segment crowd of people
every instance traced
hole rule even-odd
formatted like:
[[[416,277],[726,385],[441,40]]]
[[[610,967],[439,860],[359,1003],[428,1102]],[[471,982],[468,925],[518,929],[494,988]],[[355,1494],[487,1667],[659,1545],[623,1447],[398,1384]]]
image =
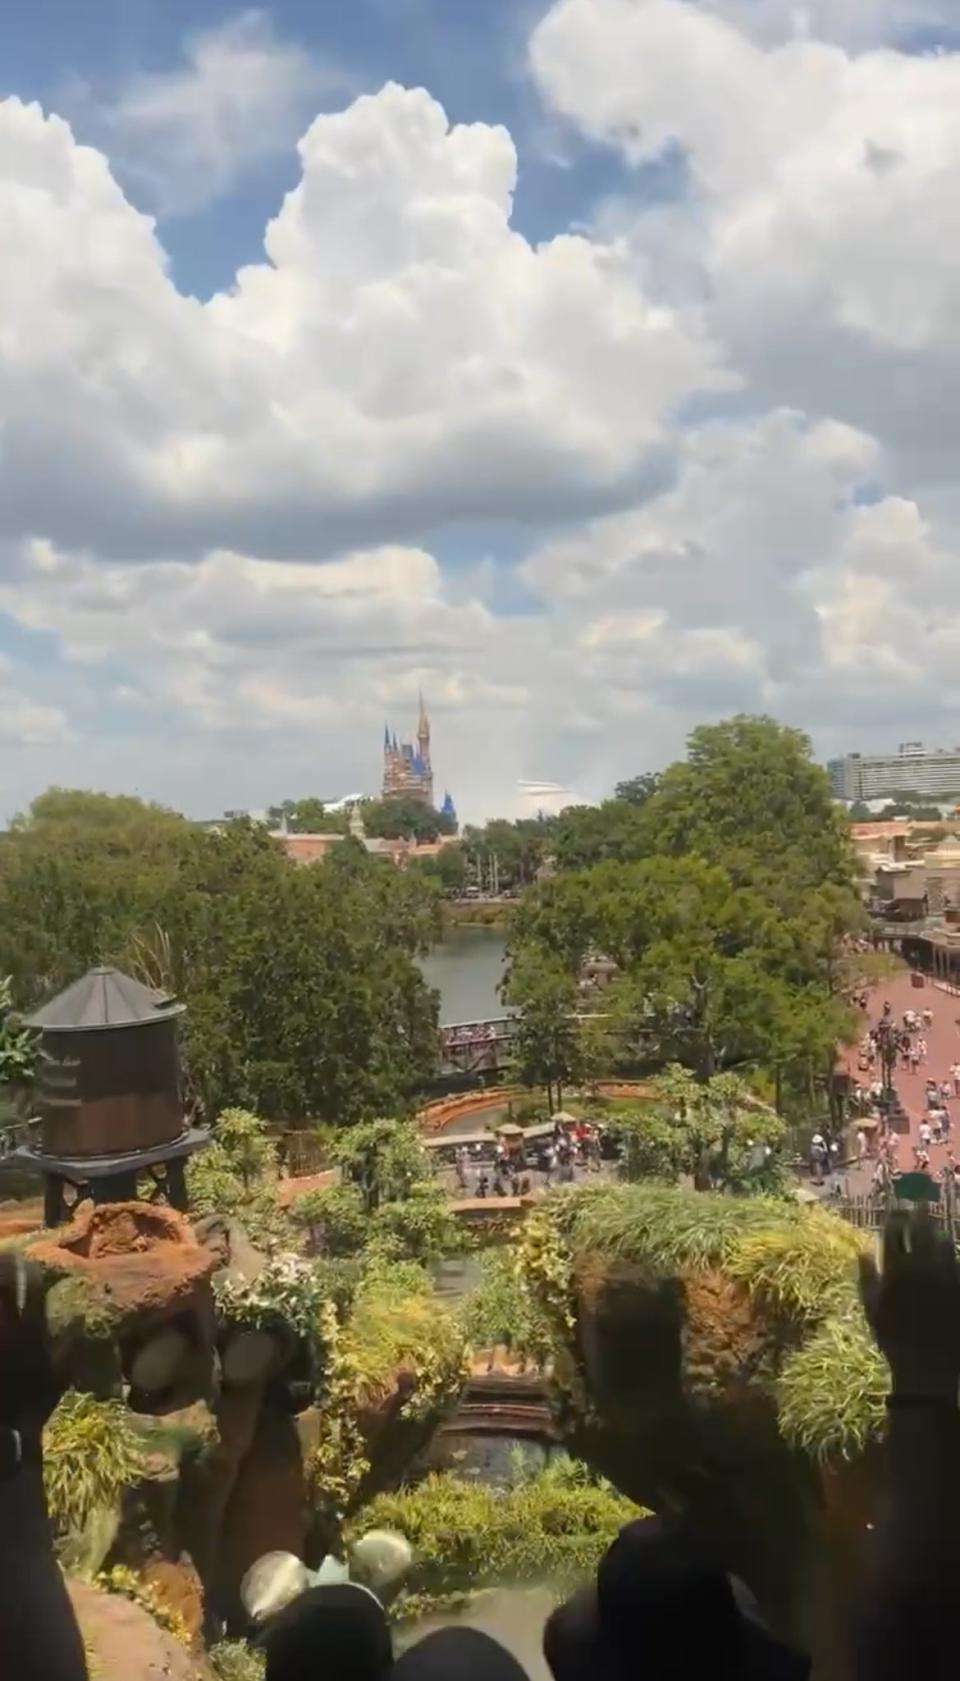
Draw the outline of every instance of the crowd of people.
[[[898,1021],[888,1000],[878,1021],[867,1028],[858,1047],[858,1069],[872,1078],[853,1087],[853,1103],[860,1116],[855,1139],[857,1165],[873,1164],[872,1183],[874,1191],[883,1193],[897,1176],[908,1169],[935,1175],[953,1196],[960,1195],[960,1166],[950,1145],[952,1129],[951,1104],[960,1098],[960,1055],[956,1056],[944,1075],[926,1074],[923,1085],[923,1107],[918,1119],[913,1140],[908,1144],[895,1123],[906,1119],[896,1088],[897,1073],[923,1076],[930,1054],[928,1037],[935,1021],[932,1007],[905,1008]],[[931,1150],[938,1146],[947,1146],[933,1168]],[[858,1001],[865,1010],[869,1002],[866,995]]]
[[[549,1189],[554,1183],[567,1184],[575,1182],[578,1171],[598,1171],[601,1165],[605,1141],[603,1127],[584,1119],[555,1115],[550,1134],[533,1139],[496,1137],[491,1162],[488,1147],[478,1141],[457,1145],[454,1151],[454,1169],[457,1188],[463,1195],[481,1198],[529,1195],[534,1188]]]
[[[863,1299],[868,1318],[890,1370],[886,1455],[877,1469],[882,1483],[877,1526],[863,1529],[863,1590],[850,1611],[851,1674],[859,1681],[901,1681],[906,1674],[936,1681],[956,1670],[954,1573],[960,1550],[960,1273],[954,1248],[923,1213],[893,1216],[886,1234],[882,1268],[863,1264]],[[594,1578],[551,1613],[543,1632],[543,1653],[555,1681],[704,1681],[805,1681],[810,1665],[804,1653],[767,1625],[749,1589],[707,1551],[689,1514],[666,1498],[664,1514],[630,1523],[605,1553]],[[41,1429],[59,1395],[47,1341],[42,1282],[17,1255],[0,1255],[0,1674],[21,1681],[89,1681],[84,1645],[53,1545],[44,1501]],[[309,1588],[267,1621],[256,1637],[265,1653],[267,1681],[524,1681],[525,1672],[514,1656],[490,1637],[462,1625],[431,1633],[398,1656],[386,1612],[371,1589],[349,1581]]]

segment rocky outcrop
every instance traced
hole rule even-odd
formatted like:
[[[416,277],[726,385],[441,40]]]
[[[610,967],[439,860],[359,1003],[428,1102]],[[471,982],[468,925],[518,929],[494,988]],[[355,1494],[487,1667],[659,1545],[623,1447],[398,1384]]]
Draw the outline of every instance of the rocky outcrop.
[[[47,1314],[60,1366],[72,1386],[103,1396],[121,1393],[125,1380],[141,1410],[182,1406],[211,1393],[214,1365],[214,1311],[210,1281],[216,1257],[198,1243],[186,1217],[164,1206],[132,1202],[98,1206],[83,1204],[69,1225],[33,1243],[26,1253],[54,1279],[47,1298]]]

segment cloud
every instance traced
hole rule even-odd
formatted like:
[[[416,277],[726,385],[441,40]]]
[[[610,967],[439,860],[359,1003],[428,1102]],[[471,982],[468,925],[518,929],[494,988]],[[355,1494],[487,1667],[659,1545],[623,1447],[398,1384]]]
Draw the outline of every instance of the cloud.
[[[265,229],[263,256],[205,304],[177,292],[154,223],[131,206],[101,151],[78,145],[66,123],[12,99],[0,104],[0,211],[6,235],[1,284],[0,371],[0,607],[17,648],[42,648],[49,665],[31,674],[21,658],[0,675],[24,706],[58,708],[78,739],[58,746],[53,721],[34,784],[52,777],[129,786],[203,810],[376,784],[384,716],[409,729],[422,685],[434,715],[438,773],[470,818],[518,808],[518,783],[552,782],[597,798],[621,777],[665,762],[695,722],[744,707],[813,729],[822,752],[919,736],[956,740],[960,692],[960,502],[953,482],[960,434],[960,281],[951,255],[960,227],[960,54],[920,57],[885,45],[920,19],[912,7],[874,4],[869,29],[813,8],[803,30],[775,0],[559,0],[533,31],[529,61],[550,114],[642,164],[671,148],[684,156],[687,189],[675,203],[606,202],[590,230],[530,243],[511,222],[518,159],[509,133],[494,124],[453,125],[426,91],[389,86],[312,120],[299,141],[300,178]],[[4,758],[8,788],[27,777]]]
[[[64,544],[133,557],[225,547],[292,558],[407,538],[441,522],[498,517],[532,522],[635,498],[663,475],[673,408],[692,392],[730,383],[715,349],[696,324],[647,296],[625,248],[565,234],[534,248],[509,225],[517,158],[506,130],[481,124],[453,127],[427,93],[389,86],[340,113],[317,117],[300,144],[302,178],[266,231],[266,261],[241,270],[234,287],[202,306],[173,287],[153,225],[128,204],[100,152],[77,145],[65,123],[12,99],[0,104],[0,204],[8,252],[0,277],[0,312],[19,329],[0,343],[6,417],[0,468],[0,535],[44,534]]]
[[[346,92],[346,77],[331,64],[323,64],[296,43],[280,38],[265,12],[248,9],[212,29],[196,31],[185,38],[182,64],[167,71],[136,74],[113,98],[88,99],[85,115],[124,175],[153,208],[165,215],[188,214],[231,192],[251,169],[292,148],[307,116],[321,98]]]

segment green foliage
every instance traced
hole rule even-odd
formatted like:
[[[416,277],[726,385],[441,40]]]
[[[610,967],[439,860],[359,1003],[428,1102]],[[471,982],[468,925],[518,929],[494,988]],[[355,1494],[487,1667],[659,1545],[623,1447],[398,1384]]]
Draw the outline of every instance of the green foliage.
[[[415,797],[398,795],[385,799],[364,801],[361,810],[365,831],[369,836],[393,839],[403,838],[424,842],[432,842],[442,835],[455,834],[456,822]]]
[[[187,1184],[190,1207],[194,1215],[219,1214],[238,1220],[255,1242],[269,1249],[284,1236],[285,1223],[275,1201],[278,1176],[277,1149],[264,1119],[248,1111],[233,1107],[224,1111],[214,1124],[212,1144],[192,1157],[187,1167]]]
[[[329,812],[322,801],[311,795],[298,800],[287,800],[268,809],[267,817],[272,828],[279,829],[283,824],[292,834],[347,834],[349,821],[347,812]]]
[[[181,1644],[189,1646],[191,1642],[190,1631],[182,1615],[177,1608],[169,1604],[158,1587],[143,1578],[127,1566],[118,1564],[98,1574],[96,1584],[107,1592],[121,1595],[141,1607],[163,1628],[173,1635]]]
[[[466,1299],[462,1311],[465,1334],[474,1348],[493,1348],[500,1345],[538,1364],[542,1364],[551,1352],[552,1328],[539,1300],[520,1274],[515,1257],[508,1249],[496,1248],[485,1251],[481,1258],[482,1277],[479,1284]]]
[[[0,977],[0,1085],[7,1087],[21,1087],[32,1079],[37,1053],[38,1035],[21,1025],[13,1010],[13,987],[12,976]]]
[[[214,1291],[219,1315],[227,1324],[250,1329],[285,1329],[305,1341],[322,1354],[327,1340],[326,1312],[329,1302],[327,1278],[322,1270],[294,1255],[286,1254],[271,1260],[253,1280],[238,1280],[227,1277],[214,1280]]]
[[[380,1203],[371,1221],[371,1242],[390,1254],[422,1263],[455,1253],[462,1245],[461,1229],[444,1190],[438,1182],[423,1180],[414,1183],[402,1199]]]
[[[617,783],[615,790],[615,799],[637,806],[643,806],[657,792],[661,779],[660,774],[655,772],[647,772]]]
[[[408,1196],[414,1185],[431,1178],[433,1171],[429,1153],[424,1146],[418,1129],[413,1122],[382,1118],[357,1124],[342,1134],[335,1147],[334,1158],[346,1182],[359,1189],[365,1210],[372,1213],[384,1202],[398,1201]]]
[[[223,1640],[209,1648],[208,1657],[218,1681],[264,1681],[265,1671],[265,1654],[248,1646],[245,1642],[237,1640]]]
[[[856,1457],[871,1441],[882,1436],[885,1425],[885,1400],[889,1387],[889,1372],[858,1307],[852,1304],[846,1311],[828,1318],[804,1344],[785,1359],[778,1384],[778,1409],[781,1428],[788,1442],[821,1460]]]
[[[404,1534],[414,1549],[415,1561],[405,1587],[410,1595],[444,1595],[502,1584],[549,1580],[560,1593],[592,1577],[600,1558],[624,1524],[642,1515],[642,1511],[577,1463],[561,1460],[506,1490],[444,1474],[431,1475],[413,1488],[377,1497],[363,1512],[364,1527],[384,1527]]]
[[[460,1388],[466,1343],[458,1320],[433,1291],[426,1273],[414,1264],[373,1256],[363,1269],[348,1320],[342,1326],[330,1317],[326,1357],[326,1381],[319,1441],[309,1467],[313,1500],[325,1520],[336,1525],[353,1509],[369,1469],[364,1428],[371,1408],[388,1399],[402,1379],[409,1387],[400,1412],[403,1418],[422,1420],[446,1406]]]
[[[312,1253],[332,1257],[349,1257],[360,1252],[369,1233],[369,1216],[360,1189],[353,1183],[345,1182],[307,1193],[294,1201],[289,1210],[291,1221],[308,1233]]]
[[[512,1056],[520,1079],[528,1086],[543,1085],[550,1103],[560,1107],[563,1087],[578,1082],[583,1072],[579,1025],[576,1018],[577,998],[575,981],[559,960],[544,952],[522,950],[511,965],[503,991],[504,1000],[515,1010]]]
[[[856,1262],[867,1246],[863,1237],[830,1213],[764,1197],[736,1198],[645,1184],[622,1187],[587,1187],[556,1193],[528,1220],[520,1237],[519,1265],[531,1291],[544,1305],[556,1350],[576,1346],[575,1277],[624,1261],[655,1275],[671,1276],[718,1270],[749,1292],[760,1327],[767,1326],[780,1422],[786,1440],[816,1457],[851,1456],[882,1432],[886,1368],[869,1335],[859,1303]]]
[[[119,1401],[97,1401],[90,1396],[70,1389],[62,1398],[45,1427],[43,1450],[45,1487],[50,1518],[55,1534],[62,1537],[79,1535],[95,1512],[117,1508],[126,1487],[140,1480],[146,1473],[146,1454],[143,1436],[136,1429],[129,1410]]]
[[[743,1236],[725,1262],[726,1274],[746,1287],[765,1306],[796,1325],[819,1323],[832,1306],[847,1307],[856,1296],[857,1260],[869,1251],[871,1245],[861,1234],[838,1218],[811,1209],[803,1220],[790,1226],[761,1230]]]
[[[109,961],[181,996],[189,1006],[183,1028],[190,1097],[210,1116],[235,1103],[277,1119],[346,1121],[410,1105],[435,1064],[437,1002],[414,961],[439,928],[436,896],[422,883],[358,851],[346,867],[338,857],[348,842],[323,863],[304,869],[293,864],[262,827],[238,820],[208,832],[167,811],[125,798],[52,790],[17,821],[6,840],[0,890],[0,973],[10,973],[16,1006],[29,1007],[94,964]]]

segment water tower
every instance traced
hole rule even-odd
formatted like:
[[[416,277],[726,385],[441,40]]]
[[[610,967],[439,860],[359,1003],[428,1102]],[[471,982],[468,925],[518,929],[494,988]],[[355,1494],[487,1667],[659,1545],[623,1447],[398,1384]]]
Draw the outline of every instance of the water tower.
[[[190,1155],[208,1142],[207,1132],[185,1125],[176,1026],[186,1006],[111,967],[97,967],[73,983],[29,1018],[26,1024],[41,1033],[36,1087],[40,1122],[30,1143],[11,1152],[2,1163],[41,1172],[45,1183],[45,1224],[58,1225],[66,1213],[65,1185],[99,1203],[136,1199],[138,1178],[148,1175],[173,1207],[186,1209],[185,1164]]]

